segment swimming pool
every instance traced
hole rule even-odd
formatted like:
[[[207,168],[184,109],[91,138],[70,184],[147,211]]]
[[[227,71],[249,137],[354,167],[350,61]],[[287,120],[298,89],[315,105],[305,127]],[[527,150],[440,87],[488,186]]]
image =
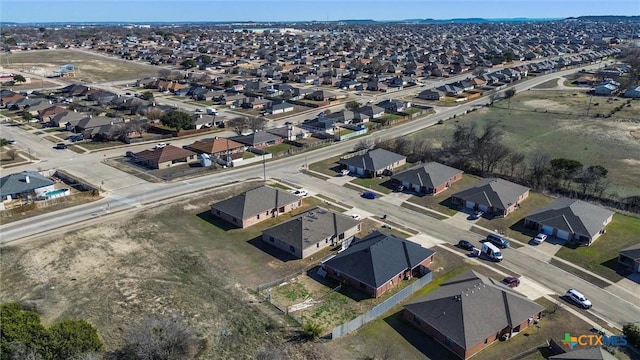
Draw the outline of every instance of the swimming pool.
[[[67,188],[63,188],[61,189],[57,189],[44,193],[44,195],[45,199],[49,199],[66,196],[69,195],[69,189]]]

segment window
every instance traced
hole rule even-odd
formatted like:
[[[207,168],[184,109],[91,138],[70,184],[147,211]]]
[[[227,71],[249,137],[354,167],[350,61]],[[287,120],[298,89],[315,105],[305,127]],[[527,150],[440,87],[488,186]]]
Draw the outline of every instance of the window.
[[[345,236],[343,232],[342,234],[339,235],[339,240],[344,240]]]
[[[273,243],[275,239],[273,238],[275,237],[271,236],[269,238],[270,242],[272,242]]]
[[[291,246],[290,244],[290,250],[291,252],[295,252],[295,250],[294,246]]]
[[[413,315],[413,319],[414,323],[419,325],[420,323],[420,319],[415,315]]]
[[[451,348],[453,344],[451,339],[447,337],[446,336],[444,341],[445,345]]]
[[[218,215],[222,215],[221,214],[219,210],[216,210],[216,214]]]
[[[316,245],[317,248],[319,248],[320,243],[318,242]]]
[[[363,288],[363,290],[366,286],[364,283],[360,282],[359,284],[360,288]]]
[[[236,223],[238,222],[236,218],[233,218],[233,222]]]
[[[485,339],[484,344],[488,344],[488,339]]]
[[[257,214],[257,219],[260,219],[260,214]]]

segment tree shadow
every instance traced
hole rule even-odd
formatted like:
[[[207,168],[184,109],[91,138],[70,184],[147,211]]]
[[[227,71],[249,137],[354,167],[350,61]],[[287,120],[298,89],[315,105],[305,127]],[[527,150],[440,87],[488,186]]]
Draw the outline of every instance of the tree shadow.
[[[393,314],[382,319],[401,336],[428,359],[449,360],[460,359],[456,356],[445,347],[426,334],[405,321],[402,317],[403,309]]]

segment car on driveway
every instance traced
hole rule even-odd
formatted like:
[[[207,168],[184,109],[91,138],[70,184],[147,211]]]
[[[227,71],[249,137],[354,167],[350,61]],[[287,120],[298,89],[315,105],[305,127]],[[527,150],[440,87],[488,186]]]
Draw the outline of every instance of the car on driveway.
[[[548,236],[546,234],[540,233],[539,232],[532,240],[532,242],[535,244],[540,244],[546,240]]]
[[[362,193],[361,196],[366,199],[375,199],[377,198],[377,194],[373,192],[367,191]]]
[[[159,143],[155,145],[154,148],[154,149],[158,149],[166,147],[168,145],[165,143]]]
[[[351,217],[355,220],[361,220],[361,215],[357,214],[352,214]]]
[[[584,309],[588,309],[592,307],[592,303],[581,293],[574,289],[570,289],[565,294],[566,298],[575,303]]]
[[[457,245],[459,248],[470,251],[473,250],[474,246],[470,241],[464,240],[460,240]]]
[[[339,174],[341,176],[346,176],[350,174],[350,171],[348,169],[344,169],[340,171]]]
[[[478,219],[484,215],[484,212],[479,210],[478,211],[474,211],[470,218],[471,219],[475,220]]]
[[[57,149],[66,149],[68,148],[67,144],[63,143],[57,143],[55,147]]]
[[[512,276],[509,276],[505,278],[504,277],[503,282],[512,288],[517,287],[520,283],[520,279],[516,277]]]
[[[307,196],[308,194],[308,192],[306,190],[302,189],[293,189],[295,190],[291,190],[291,193],[298,196]]]

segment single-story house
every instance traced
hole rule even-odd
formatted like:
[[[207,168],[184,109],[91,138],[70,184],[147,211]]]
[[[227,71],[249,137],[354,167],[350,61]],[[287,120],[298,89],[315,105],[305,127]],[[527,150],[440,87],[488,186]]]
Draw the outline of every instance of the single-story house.
[[[321,207],[316,207],[296,216],[285,222],[266,229],[262,233],[262,238],[265,243],[272,245],[301,259],[306,258],[326,248],[341,244],[343,241],[352,239],[354,235],[360,231],[360,222],[349,216],[325,209]]]
[[[301,198],[284,190],[265,186],[261,186],[238,195],[216,203],[210,206],[212,215],[241,228],[250,226],[270,218],[276,217],[281,214],[287,213],[301,206],[302,202]]]
[[[454,183],[458,181],[462,178],[463,171],[435,162],[429,162],[395,174],[392,176],[392,180],[399,182],[406,188],[419,193],[423,193],[429,195],[434,195],[448,188]]]
[[[158,169],[167,168],[177,164],[197,161],[197,157],[195,152],[171,145],[166,145],[165,147],[154,149],[146,150],[136,153],[135,156],[136,161],[151,168]]]
[[[23,171],[23,172],[6,175],[0,178],[0,197],[3,202],[19,199],[37,198],[49,191],[54,190],[54,183],[53,181],[37,172],[31,171]]]
[[[258,131],[247,135],[242,135],[229,138],[235,141],[255,148],[260,149],[270,146],[275,145],[282,143],[284,139],[281,137],[268,132],[262,131]]]
[[[364,106],[357,109],[357,112],[364,114],[369,118],[373,119],[378,118],[383,116],[385,112],[385,109],[381,107],[374,105],[366,105],[368,106]]]
[[[587,245],[593,243],[601,234],[605,233],[605,226],[612,220],[614,212],[601,207],[581,200],[566,198],[557,198],[553,203],[546,207],[530,214],[525,217],[525,226],[534,227],[539,231],[549,235],[552,235],[560,239],[577,241]]]
[[[419,93],[416,97],[420,99],[427,100],[439,100],[443,99],[446,95],[446,93],[447,92],[436,89],[432,89],[428,90],[424,90]]]
[[[290,103],[286,102],[275,103],[271,102],[265,109],[265,111],[269,114],[279,114],[292,111],[294,110],[294,105]]]
[[[539,320],[544,308],[496,280],[489,278],[474,271],[469,271],[442,284],[439,288],[404,306],[403,318],[410,323],[430,336],[460,358],[467,359],[504,337],[509,338],[522,331]]]
[[[630,87],[624,92],[623,97],[628,98],[640,99],[640,84],[639,86],[631,87]]]
[[[406,157],[384,149],[379,148],[377,149],[371,150],[362,155],[358,155],[339,160],[338,163],[347,167],[351,173],[362,176],[373,177],[382,175],[386,171],[391,171],[396,168],[405,164],[406,164]]]
[[[435,252],[409,240],[379,231],[375,231],[361,239],[356,240],[345,250],[326,261],[321,266],[328,276],[357,289],[376,299],[392,287],[405,279],[424,274],[426,268],[432,263]]]
[[[199,140],[189,145],[182,146],[186,149],[194,152],[198,154],[208,154],[214,156],[218,156],[224,154],[231,154],[241,152],[243,152],[246,145],[240,143],[226,138],[218,137],[211,139],[205,139]]]
[[[618,358],[600,346],[593,346],[591,347],[581,347],[578,349],[551,356],[547,359],[552,360],[615,360]]]
[[[475,184],[452,195],[451,197],[452,203],[471,209],[482,211],[486,213],[498,216],[506,216],[517,209],[520,203],[529,196],[530,189],[521,185],[498,178],[486,178]]]
[[[640,272],[640,244],[637,244],[630,247],[624,249],[619,252],[618,262],[629,267],[633,272]]]
[[[376,105],[383,108],[387,111],[392,112],[401,112],[411,107],[411,102],[406,102],[401,100],[393,99],[389,99],[381,101]]]
[[[300,140],[308,138],[312,134],[307,130],[306,130],[294,125],[285,125],[285,126],[274,128],[267,129],[266,131],[270,133],[278,136],[286,140],[293,141]]]

